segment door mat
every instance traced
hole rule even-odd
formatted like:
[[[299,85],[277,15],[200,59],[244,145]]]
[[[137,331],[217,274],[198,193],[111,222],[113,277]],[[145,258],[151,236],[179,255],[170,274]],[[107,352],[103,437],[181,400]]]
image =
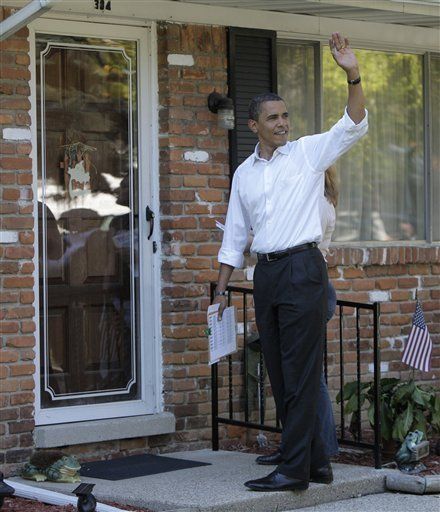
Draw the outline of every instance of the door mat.
[[[162,473],[202,466],[211,465],[210,463],[201,462],[147,454],[116,458],[110,460],[90,462],[81,464],[80,476],[108,480],[120,480]]]

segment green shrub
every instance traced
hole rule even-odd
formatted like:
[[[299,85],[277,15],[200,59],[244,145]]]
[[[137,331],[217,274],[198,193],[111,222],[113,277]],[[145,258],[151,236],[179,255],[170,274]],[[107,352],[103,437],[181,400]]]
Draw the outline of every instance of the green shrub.
[[[436,389],[428,385],[417,385],[412,379],[408,381],[392,378],[383,378],[380,382],[381,432],[382,439],[387,441],[392,439],[402,442],[409,431],[420,430],[425,434],[426,438],[433,432],[440,432],[440,395]],[[346,383],[343,390],[344,406],[344,414],[352,414],[351,424],[356,424],[359,418],[358,401],[358,381]],[[360,409],[367,400],[368,406],[367,413],[370,424],[374,427],[374,382],[360,382]],[[336,397],[336,402],[341,403],[341,392]]]

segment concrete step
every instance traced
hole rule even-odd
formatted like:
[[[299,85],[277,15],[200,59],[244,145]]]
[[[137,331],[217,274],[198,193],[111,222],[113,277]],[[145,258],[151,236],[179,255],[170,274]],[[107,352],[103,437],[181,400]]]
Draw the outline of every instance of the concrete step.
[[[413,512],[417,511],[432,512],[438,512],[440,509],[440,495],[436,494],[426,495],[414,495],[388,492],[379,494],[369,495],[362,497],[322,504],[308,508],[296,509],[295,512],[392,512]]]
[[[116,481],[86,478],[82,480],[95,484],[94,493],[98,500],[110,501],[142,507],[149,508],[155,511],[182,512],[276,512],[288,511],[363,495],[381,493],[385,491],[385,476],[390,470],[377,470],[367,467],[339,464],[333,465],[335,479],[331,485],[311,484],[307,491],[299,492],[253,492],[244,487],[245,480],[263,477],[275,469],[270,466],[260,466],[255,463],[255,455],[240,452],[222,451],[214,452],[207,449],[197,451],[173,453],[165,456],[211,463],[211,465],[141,477]],[[70,494],[77,485],[48,482],[38,483],[17,478],[17,480],[54,491]]]

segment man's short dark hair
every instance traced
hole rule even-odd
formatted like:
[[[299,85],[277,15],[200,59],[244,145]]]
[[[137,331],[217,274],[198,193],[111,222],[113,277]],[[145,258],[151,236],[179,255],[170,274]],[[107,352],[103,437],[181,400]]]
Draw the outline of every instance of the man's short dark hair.
[[[258,121],[258,117],[261,112],[261,107],[262,103],[269,101],[285,101],[281,97],[276,94],[271,92],[266,92],[268,93],[263,93],[253,97],[249,104],[248,111],[249,115],[249,119],[253,120]]]

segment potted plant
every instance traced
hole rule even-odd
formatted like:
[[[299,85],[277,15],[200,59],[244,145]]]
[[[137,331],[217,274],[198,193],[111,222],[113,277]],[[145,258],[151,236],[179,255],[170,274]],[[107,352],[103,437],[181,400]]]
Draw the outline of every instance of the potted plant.
[[[380,382],[381,437],[383,444],[392,441],[401,443],[410,431],[419,430],[423,432],[426,438],[433,432],[440,432],[440,393],[430,385],[419,385],[412,379],[405,381],[394,378],[383,378]],[[369,403],[367,413],[370,424],[374,427],[374,382],[361,382],[359,386],[357,381],[346,383],[343,389],[344,414],[352,414],[350,426],[356,425],[359,420],[359,404],[361,409],[365,402]],[[337,403],[341,403],[341,391],[336,398]],[[360,400],[358,400],[358,386],[360,390]],[[355,431],[351,427],[350,431]]]

